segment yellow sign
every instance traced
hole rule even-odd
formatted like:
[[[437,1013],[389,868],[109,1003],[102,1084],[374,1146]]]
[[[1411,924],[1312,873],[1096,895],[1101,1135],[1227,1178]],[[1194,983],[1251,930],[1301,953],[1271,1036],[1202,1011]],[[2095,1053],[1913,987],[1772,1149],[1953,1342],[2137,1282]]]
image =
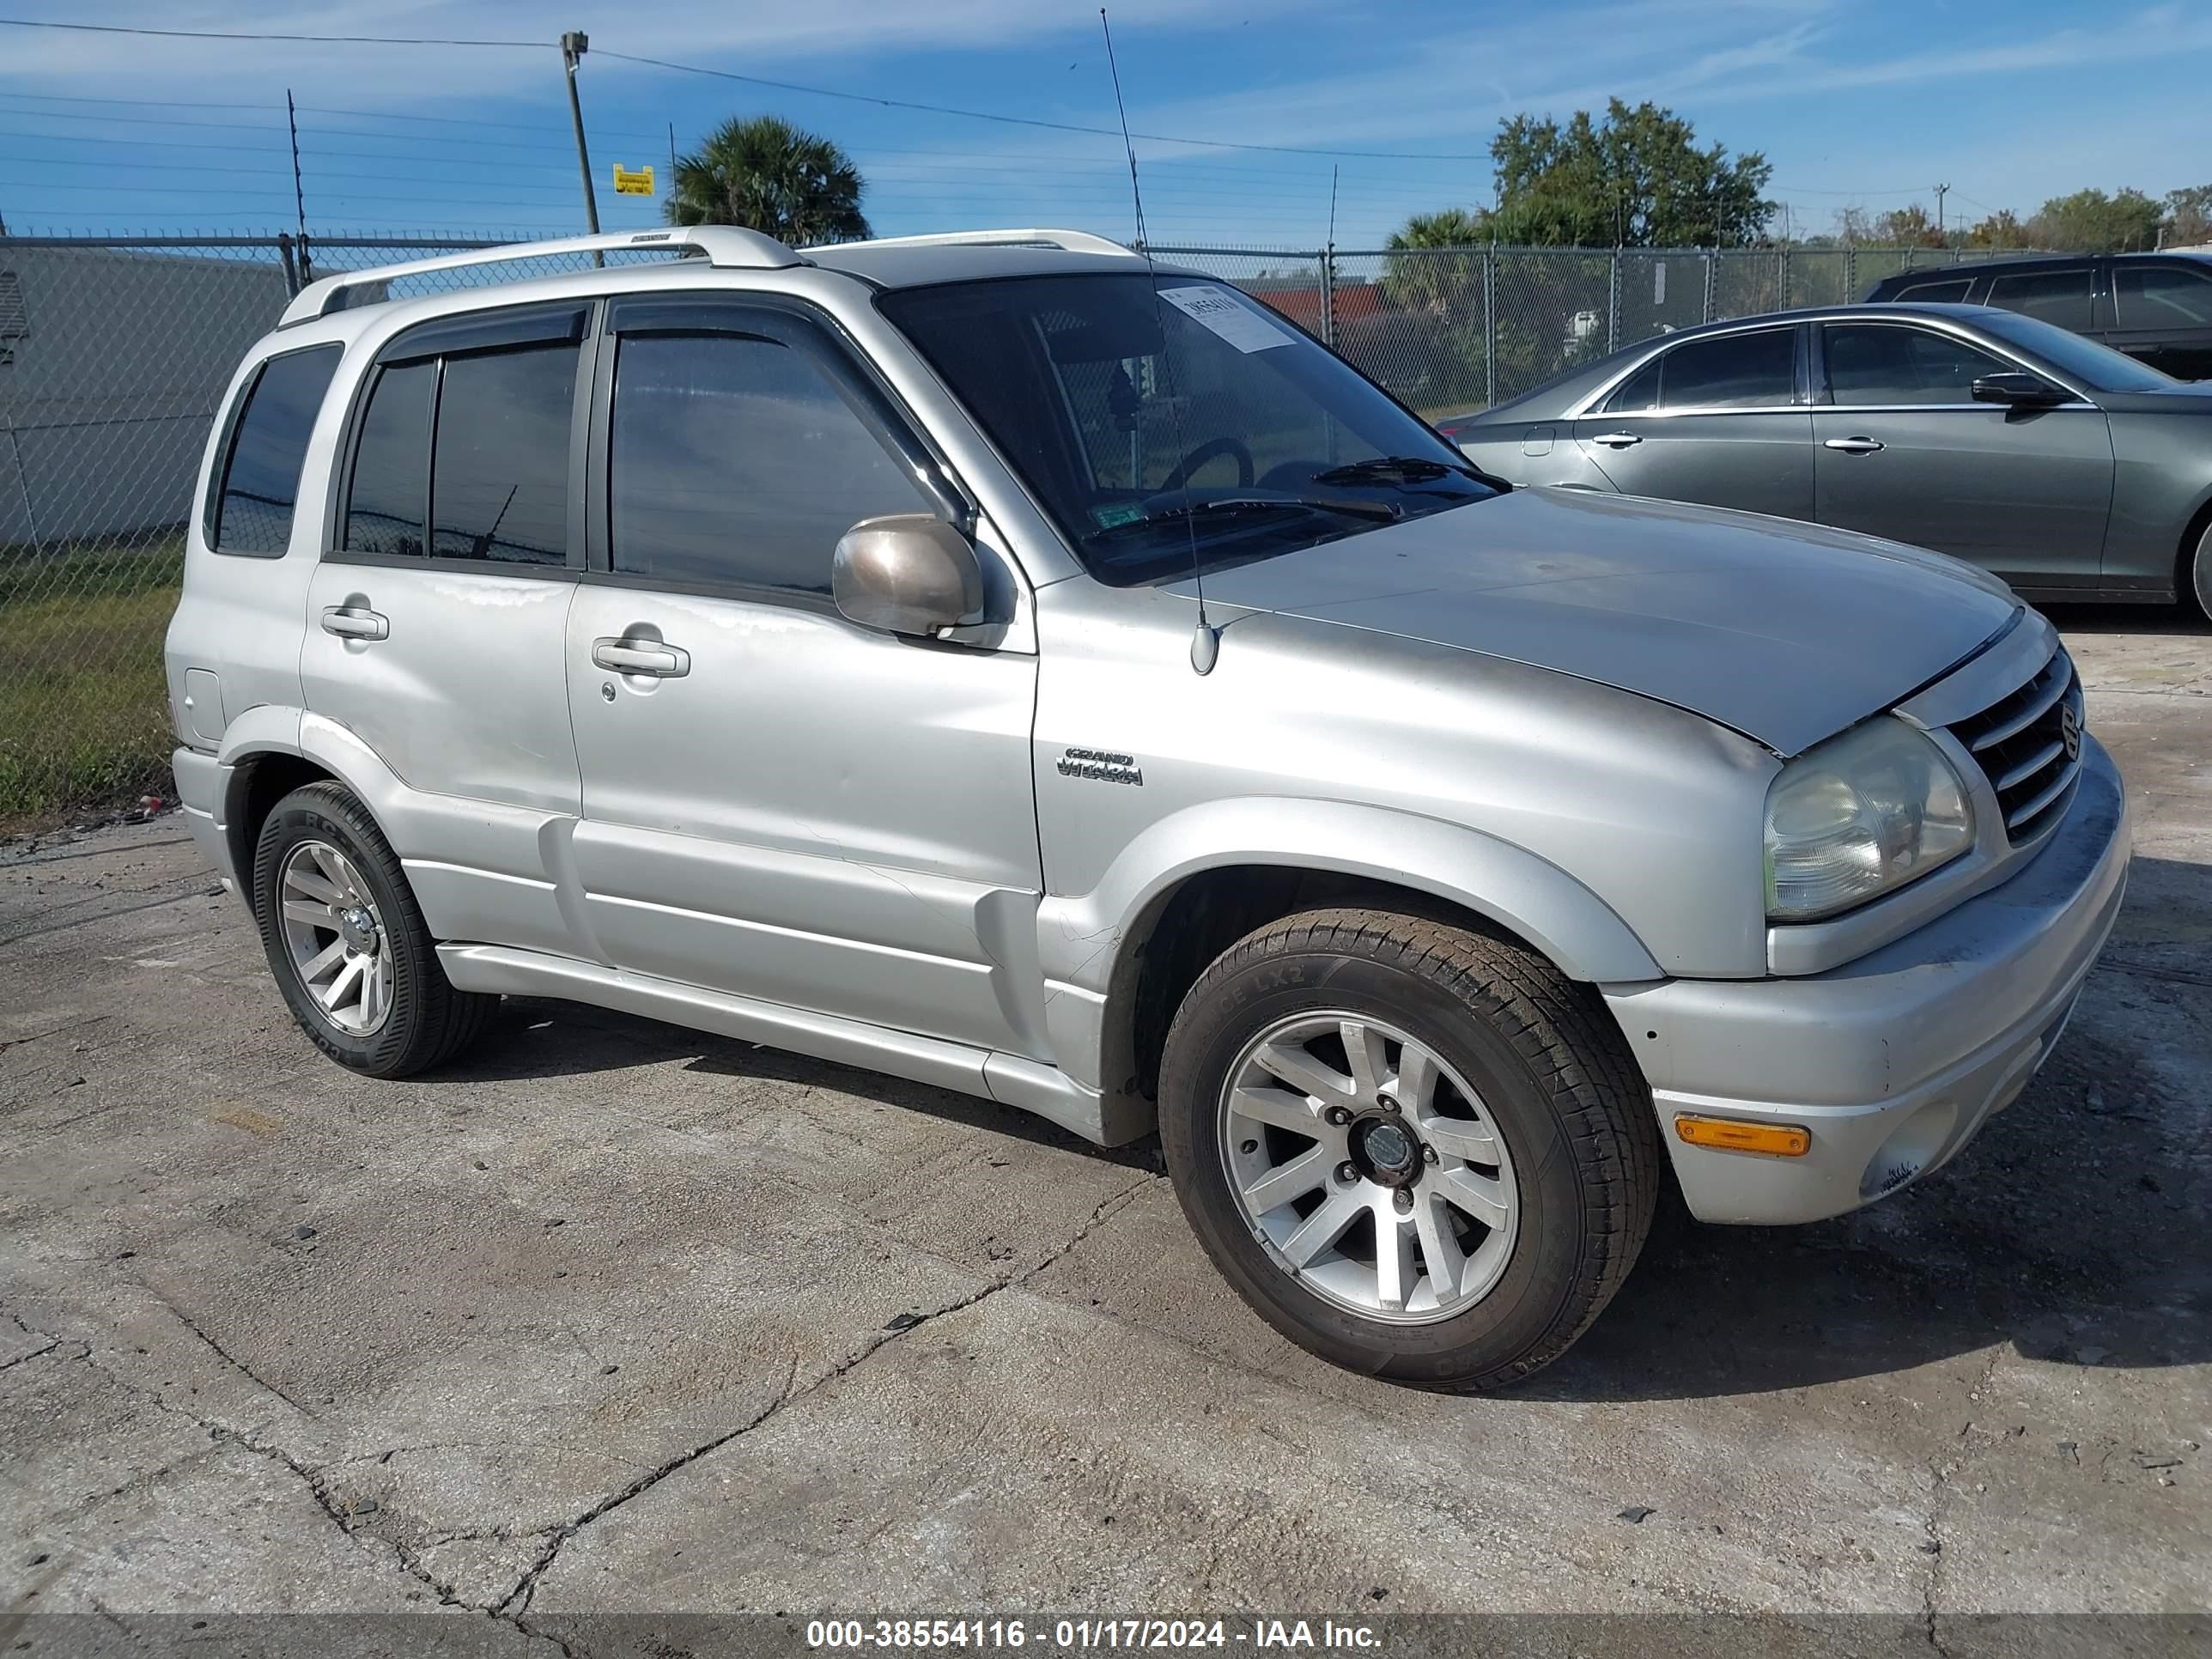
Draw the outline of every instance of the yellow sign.
[[[651,165],[635,170],[627,168],[619,163],[613,166],[614,187],[617,193],[651,196],[655,193],[654,169]]]

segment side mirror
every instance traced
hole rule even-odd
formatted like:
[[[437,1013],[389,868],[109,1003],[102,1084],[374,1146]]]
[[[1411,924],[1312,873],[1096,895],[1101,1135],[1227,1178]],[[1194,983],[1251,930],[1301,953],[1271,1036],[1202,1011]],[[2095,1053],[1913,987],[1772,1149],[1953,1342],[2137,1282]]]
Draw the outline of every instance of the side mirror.
[[[873,517],[854,525],[836,544],[832,563],[832,595],[841,613],[856,623],[902,635],[932,636],[942,629],[983,621],[984,593],[981,569],[972,545],[955,527],[924,513]]]
[[[2019,407],[2046,407],[2067,401],[2069,394],[2035,374],[2020,371],[2000,371],[1979,376],[1972,382],[1971,395],[1974,401]]]

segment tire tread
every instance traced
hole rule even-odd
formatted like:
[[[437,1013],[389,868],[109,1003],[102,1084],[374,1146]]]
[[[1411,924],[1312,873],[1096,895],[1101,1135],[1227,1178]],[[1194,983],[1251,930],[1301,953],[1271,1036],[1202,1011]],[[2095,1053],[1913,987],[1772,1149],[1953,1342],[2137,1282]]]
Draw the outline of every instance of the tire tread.
[[[501,998],[459,989],[447,980],[435,954],[435,944],[398,858],[365,805],[346,787],[331,781],[304,785],[281,799],[267,817],[256,852],[253,885],[256,913],[273,971],[309,1039],[340,1065],[384,1078],[406,1077],[449,1062],[477,1038]],[[393,1008],[380,1036],[391,1041],[373,1046],[368,1057],[346,1049],[314,1018],[298,1010],[283,951],[280,930],[263,912],[262,896],[269,890],[283,842],[278,828],[297,810],[316,812],[343,827],[391,891],[397,915],[386,921],[386,933],[404,929],[422,969],[410,977],[395,975]]]
[[[1302,913],[1269,923],[1233,945],[1203,972],[1185,999],[1186,1009],[1209,996],[1225,980],[1253,966],[1290,955],[1337,953],[1357,956],[1423,977],[1440,986],[1510,1043],[1545,1090],[1572,1146],[1584,1200],[1574,1288],[1537,1340],[1504,1364],[1447,1382],[1408,1378],[1446,1391],[1475,1393],[1504,1387],[1542,1368],[1577,1340],[1626,1281],[1650,1233],[1663,1177],[1657,1122],[1647,1083],[1619,1027],[1589,987],[1568,980],[1542,957],[1517,942],[1446,923],[1379,909],[1345,908]],[[1172,1031],[1162,1081],[1163,1101],[1181,1068]]]

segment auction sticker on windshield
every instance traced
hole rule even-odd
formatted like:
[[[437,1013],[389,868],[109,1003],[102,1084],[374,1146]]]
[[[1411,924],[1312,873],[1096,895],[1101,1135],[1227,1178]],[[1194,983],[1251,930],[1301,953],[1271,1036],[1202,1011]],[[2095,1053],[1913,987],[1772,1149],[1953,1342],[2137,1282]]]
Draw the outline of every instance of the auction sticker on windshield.
[[[1208,285],[1160,289],[1160,296],[1243,353],[1251,353],[1290,343],[1295,337],[1267,317],[1259,308],[1218,287]]]

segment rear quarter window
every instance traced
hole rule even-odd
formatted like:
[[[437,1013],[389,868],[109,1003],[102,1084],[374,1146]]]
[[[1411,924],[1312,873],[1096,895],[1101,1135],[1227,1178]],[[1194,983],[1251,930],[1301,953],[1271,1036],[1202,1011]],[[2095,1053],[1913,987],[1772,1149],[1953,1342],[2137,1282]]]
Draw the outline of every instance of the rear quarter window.
[[[308,441],[343,350],[332,343],[270,357],[261,368],[241,398],[217,465],[204,527],[206,541],[216,552],[245,556],[282,557],[289,546]]]

